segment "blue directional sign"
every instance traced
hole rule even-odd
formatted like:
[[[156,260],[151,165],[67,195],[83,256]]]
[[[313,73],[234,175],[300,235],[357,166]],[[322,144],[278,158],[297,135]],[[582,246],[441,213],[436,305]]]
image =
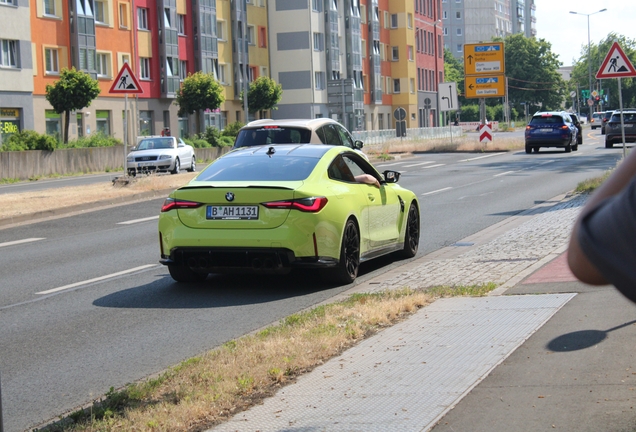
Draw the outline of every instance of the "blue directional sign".
[[[498,45],[476,45],[474,49],[475,53],[479,52],[494,51],[500,51],[502,47],[501,46],[497,44]]]

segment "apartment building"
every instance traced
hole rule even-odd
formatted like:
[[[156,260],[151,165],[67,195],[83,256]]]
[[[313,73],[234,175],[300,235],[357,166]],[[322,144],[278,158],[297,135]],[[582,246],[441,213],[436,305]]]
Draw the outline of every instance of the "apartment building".
[[[99,82],[101,94],[91,105],[71,114],[69,136],[74,139],[98,131],[122,139],[126,129],[129,143],[138,135],[157,134],[167,127],[176,135],[187,136],[195,133],[197,123],[222,129],[229,123],[254,119],[255,115],[246,116],[246,105],[242,98],[250,82],[262,75],[271,77],[283,86],[283,97],[277,108],[266,114],[276,118],[335,118],[351,130],[377,130],[394,128],[394,113],[397,108],[405,108],[408,128],[438,126],[437,86],[443,79],[441,0],[78,0],[68,2],[61,0],[0,0],[0,96],[0,124],[8,131],[28,129],[60,136],[64,116],[56,113],[45,98],[47,84],[54,84],[62,69],[73,67],[88,73]],[[221,107],[201,113],[200,123],[192,115],[179,117],[175,98],[181,81],[196,71],[211,73],[223,85],[225,100]],[[129,63],[143,93],[128,95],[128,114],[124,112],[124,95],[109,92],[124,63]]]
[[[458,59],[463,59],[463,45],[492,41],[493,37],[505,37],[511,34],[521,33],[528,37],[536,36],[536,23],[535,12],[536,8],[534,0],[442,0],[442,22],[445,47]]]
[[[0,0],[0,145],[11,134],[20,130],[34,128],[32,95],[33,91],[33,61],[31,39],[30,5],[29,0]]]

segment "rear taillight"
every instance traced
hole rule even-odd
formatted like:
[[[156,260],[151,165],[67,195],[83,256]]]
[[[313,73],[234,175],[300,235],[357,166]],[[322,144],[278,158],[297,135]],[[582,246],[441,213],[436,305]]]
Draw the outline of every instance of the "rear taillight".
[[[172,198],[167,198],[162,205],[161,212],[166,212],[175,209],[188,209],[197,208],[203,205],[202,203],[190,201],[183,200],[179,200]]]
[[[566,130],[570,129],[569,128],[569,126],[565,125],[561,126],[561,129]]]
[[[530,130],[531,128],[530,124],[529,126],[528,124],[526,127],[526,130]]]
[[[307,198],[291,200],[277,201],[261,203],[264,207],[272,209],[286,209],[291,210],[293,209],[305,212],[317,212],[324,208],[328,201],[326,197],[310,197],[312,198]]]

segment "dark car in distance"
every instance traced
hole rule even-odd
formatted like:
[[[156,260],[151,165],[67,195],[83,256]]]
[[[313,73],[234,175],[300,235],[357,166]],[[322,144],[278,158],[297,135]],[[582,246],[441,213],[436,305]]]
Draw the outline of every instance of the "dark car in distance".
[[[606,124],[611,118],[614,112],[614,111],[609,110],[611,111],[605,111],[604,114],[603,118],[601,120],[601,133],[603,136],[606,132]]]
[[[538,152],[541,147],[553,147],[564,148],[565,152],[569,152],[578,150],[577,138],[578,128],[574,123],[572,117],[566,112],[548,111],[550,112],[539,112],[535,113],[526,128],[525,133],[525,153]]]
[[[605,143],[605,148],[612,148],[614,144],[623,142],[623,133],[621,129],[621,111],[614,111],[613,115],[606,124]],[[624,128],[625,142],[636,142],[636,109],[622,110],[623,118],[623,124]]]
[[[577,114],[573,113],[569,113],[571,118],[573,122],[577,128],[576,144],[578,145],[582,145],[583,144],[583,140],[582,125],[579,118]]]

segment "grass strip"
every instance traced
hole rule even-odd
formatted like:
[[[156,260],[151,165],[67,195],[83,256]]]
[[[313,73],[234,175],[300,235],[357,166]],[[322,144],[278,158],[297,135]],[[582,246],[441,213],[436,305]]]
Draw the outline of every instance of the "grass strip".
[[[494,283],[473,286],[438,287],[426,290],[401,289],[374,293],[353,294],[347,300],[321,306],[289,316],[277,324],[227,343],[200,356],[189,359],[156,376],[117,390],[113,388],[103,397],[88,406],[61,417],[55,422],[35,430],[43,432],[117,431],[201,431],[212,427],[272,395],[280,388],[382,329],[400,322],[439,297],[460,296],[483,296],[496,287]]]

